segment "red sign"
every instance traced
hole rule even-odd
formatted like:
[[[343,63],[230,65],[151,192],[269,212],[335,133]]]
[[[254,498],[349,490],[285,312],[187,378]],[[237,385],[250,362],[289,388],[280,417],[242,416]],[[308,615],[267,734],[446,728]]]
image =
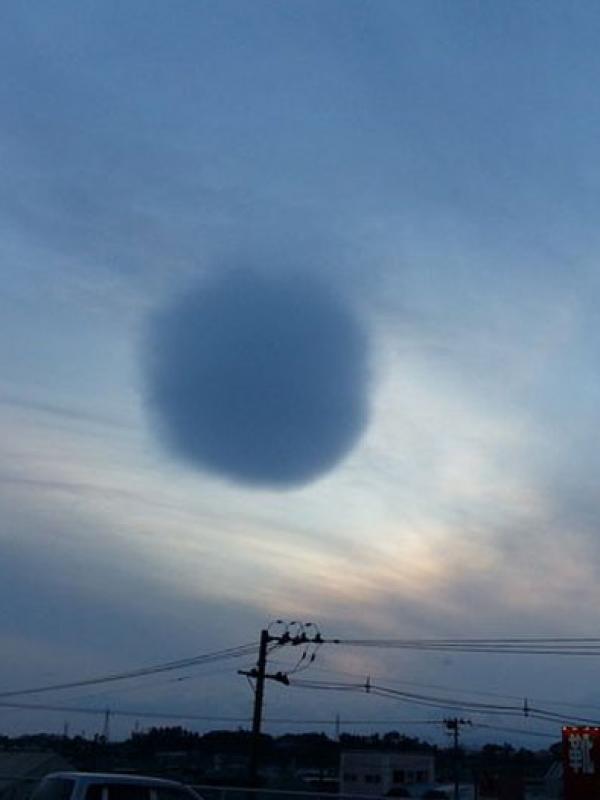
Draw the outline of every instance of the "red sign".
[[[563,763],[565,800],[598,800],[600,796],[600,727],[569,726],[563,728],[562,740],[563,744]]]

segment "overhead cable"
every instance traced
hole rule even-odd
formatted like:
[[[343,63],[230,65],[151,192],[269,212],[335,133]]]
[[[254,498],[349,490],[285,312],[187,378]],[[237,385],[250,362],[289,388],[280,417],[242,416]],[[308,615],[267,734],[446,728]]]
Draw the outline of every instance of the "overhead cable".
[[[67,682],[44,685],[22,689],[0,692],[0,698],[14,697],[95,685],[125,680],[197,666],[235,658],[244,657],[256,652],[256,644],[247,644],[236,647],[195,656],[188,658],[140,668],[134,670]]]

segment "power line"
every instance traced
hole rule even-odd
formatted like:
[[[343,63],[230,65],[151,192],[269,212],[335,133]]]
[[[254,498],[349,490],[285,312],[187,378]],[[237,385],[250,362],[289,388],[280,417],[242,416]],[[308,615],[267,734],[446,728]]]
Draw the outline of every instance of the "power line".
[[[112,717],[161,719],[166,720],[181,719],[201,721],[213,721],[237,723],[251,721],[248,717],[219,716],[211,715],[202,715],[174,712],[167,712],[140,710],[124,710],[74,706],[51,704],[0,702],[0,708],[18,709],[90,715],[105,715],[108,711]]]
[[[107,709],[100,707],[81,707],[68,705],[54,704],[8,702],[0,702],[0,708],[23,710],[31,710],[101,716],[109,712],[111,717],[171,719],[241,723],[251,723],[251,717],[237,716],[204,715],[164,711]],[[353,725],[436,725],[440,723],[436,720],[418,719],[386,720],[375,719],[344,719],[344,724]],[[271,724],[307,724],[330,725],[334,723],[334,719],[319,718],[273,717],[264,719],[264,722]]]
[[[272,650],[285,645],[312,644],[317,646],[309,659],[311,663],[319,646],[325,643],[350,646],[392,649],[406,649],[503,654],[568,655],[600,656],[600,637],[534,637],[482,639],[324,639],[318,634],[312,639],[308,639],[304,633],[294,636],[287,633],[280,637],[271,636]],[[119,673],[114,673],[87,679],[0,692],[0,698],[10,697],[96,685],[142,677],[254,654],[258,648],[253,642],[245,645]]]
[[[241,723],[251,723],[251,717],[235,716],[204,715],[164,711],[155,711],[135,709],[121,710],[112,708],[94,707],[82,707],[58,704],[27,703],[11,702],[0,702],[0,708],[23,710],[30,710],[102,716],[109,712],[111,717],[171,719]],[[419,719],[384,720],[380,719],[344,719],[344,723],[348,725],[436,725],[440,724],[438,720]],[[265,718],[265,722],[271,724],[307,724],[332,725],[335,720],[323,718],[273,717]]]
[[[523,655],[600,656],[600,637],[590,637],[526,636],[494,638],[459,638],[367,639],[323,638],[318,630],[312,638],[306,634],[306,626],[292,623],[299,626],[292,634],[290,626],[286,625],[282,634],[274,635],[267,631],[269,641],[284,645],[296,646],[311,643],[319,646],[323,644],[358,647],[372,647],[380,649],[401,649],[431,652],[473,653]]]
[[[71,698],[74,702],[87,701],[95,701],[102,698],[105,703],[111,703],[115,702],[115,698],[124,695],[128,696],[134,693],[145,692],[155,689],[163,689],[186,681],[219,676],[223,677],[223,670],[221,666],[216,669],[210,670],[203,670],[195,674],[172,677],[173,676],[161,680],[150,682],[144,682],[133,685],[121,685],[117,687],[110,687],[103,690],[81,694],[77,694]]]
[[[459,691],[464,691],[468,694],[486,697],[493,697],[511,700],[521,700],[523,695],[515,695],[489,691],[473,689],[463,690],[454,686],[419,682],[420,681],[402,680],[385,676],[374,676],[371,672],[371,678],[377,680],[385,681],[396,685],[405,686],[413,686],[419,688],[432,689],[453,692]],[[320,672],[346,676],[356,678],[361,678],[361,675],[356,673],[342,670],[320,667],[313,667],[313,672]],[[575,707],[582,707],[581,705],[575,704],[571,704]],[[273,663],[282,664],[285,662],[275,661]],[[560,705],[572,705],[564,703]]]
[[[470,695],[498,698],[522,702],[526,694],[531,702],[563,708],[596,710],[600,711],[600,707],[592,704],[560,701],[541,698],[533,698],[526,692],[517,695],[497,692],[473,689],[462,689],[455,686],[450,686],[432,683],[426,683],[415,681],[394,679],[387,676],[383,677],[375,676],[371,672],[371,679],[401,686],[413,686],[419,688],[439,690],[446,692],[460,692]],[[313,667],[312,671],[347,676],[353,678],[363,678],[359,674],[347,671],[322,667]],[[275,660],[273,663],[284,666],[284,662]],[[364,683],[358,684],[358,686],[364,687]]]
[[[258,773],[258,743],[260,731],[265,680],[269,678],[285,685],[290,685],[290,676],[300,671],[308,653],[308,645],[315,646],[310,663],[314,661],[316,652],[321,645],[326,644],[435,652],[525,655],[600,656],[600,637],[568,637],[546,636],[526,637],[439,639],[359,639],[323,638],[318,628],[311,623],[285,622],[279,620],[261,631],[259,658],[256,668],[240,673],[256,679],[254,706],[252,751],[249,774],[252,784]],[[522,706],[460,700],[396,690],[382,685],[373,685],[368,677],[365,684],[303,680],[293,677],[293,686],[340,692],[369,692],[378,696],[438,709],[469,710],[480,715],[519,716],[532,716],[525,698]],[[293,669],[270,674],[265,671],[271,644],[298,646],[304,646],[305,650]],[[558,722],[559,717],[550,711],[545,715],[543,709],[535,709],[536,719]],[[458,745],[458,726],[464,722],[456,717],[444,724],[453,724],[455,737],[454,748],[456,753]],[[277,635],[271,631],[273,624],[280,627],[281,632]],[[455,780],[455,797],[458,791],[458,785]]]
[[[600,721],[576,715],[566,717],[549,710],[528,705],[524,700],[523,705],[512,705],[474,702],[457,698],[443,697],[406,692],[370,682],[356,683],[326,682],[297,679],[289,682],[294,687],[327,691],[341,691],[367,693],[383,698],[392,699],[410,704],[438,709],[450,709],[477,714],[522,717],[530,717],[538,720],[562,724],[575,723],[594,725],[600,725]]]
[[[242,716],[204,715],[165,711],[107,709],[100,707],[83,707],[55,704],[0,702],[0,708],[20,710],[30,710],[99,716],[105,716],[109,712],[111,717],[168,720],[183,720],[209,722],[250,723],[252,719]],[[443,721],[428,719],[358,719],[351,718],[342,720],[345,725],[362,726],[387,726],[391,725],[412,726],[438,726]],[[273,725],[318,725],[329,726],[335,723],[333,719],[321,718],[280,717],[265,718],[264,722]],[[476,722],[473,727],[530,736],[557,739],[554,735],[548,732],[487,724],[482,722]]]
[[[577,637],[521,636],[519,637],[504,637],[498,638],[488,637],[466,638],[419,638],[411,639],[407,638],[385,639],[343,639],[338,637],[330,639],[323,639],[322,642],[337,644],[358,646],[393,646],[410,644],[467,645],[465,644],[480,645],[486,644],[493,645],[512,645],[535,644],[581,645],[600,646],[600,637]]]
[[[322,639],[323,643],[356,647],[374,647],[380,649],[400,649],[433,652],[449,652],[493,654],[582,656],[600,656],[600,637],[541,637],[487,638],[449,639]]]
[[[256,645],[252,643],[235,647],[178,660],[141,668],[125,672],[108,674],[103,676],[60,683],[50,684],[29,688],[0,692],[0,698],[13,697],[83,687],[143,677],[159,673],[163,673],[214,662],[248,656],[256,652]]]
[[[479,722],[472,723],[472,728],[479,728],[492,730],[500,732],[550,739],[556,742],[559,737],[551,733],[538,730],[529,730],[521,728],[506,726],[493,725]]]

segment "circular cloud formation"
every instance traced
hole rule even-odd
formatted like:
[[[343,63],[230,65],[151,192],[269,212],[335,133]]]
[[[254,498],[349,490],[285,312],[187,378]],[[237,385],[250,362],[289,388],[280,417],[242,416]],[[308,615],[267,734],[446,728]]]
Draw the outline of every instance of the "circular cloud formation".
[[[173,453],[196,465],[242,484],[282,487],[306,484],[330,469],[347,454],[367,424],[367,341],[361,326],[345,303],[315,281],[300,275],[271,278],[252,272],[229,272],[189,293],[152,318],[148,346],[148,394],[150,406],[164,441]]]

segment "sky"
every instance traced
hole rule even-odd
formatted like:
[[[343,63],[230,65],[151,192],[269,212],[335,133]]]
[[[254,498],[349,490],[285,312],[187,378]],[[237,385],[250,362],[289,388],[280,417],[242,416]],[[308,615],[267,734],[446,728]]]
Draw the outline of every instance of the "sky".
[[[4,3],[0,12],[0,269],[0,607],[0,686],[9,690],[141,666],[258,640],[260,629],[274,619],[314,620],[325,635],[354,638],[597,634],[598,582],[600,351],[598,340],[600,170],[599,7],[593,2],[410,2],[351,0],[120,2],[109,0]],[[577,703],[600,705],[593,660],[343,650],[323,647],[311,668],[314,678],[375,675],[387,680]],[[253,696],[234,666],[146,683],[40,696],[36,701],[246,718]],[[423,709],[370,697],[305,692],[269,685],[266,717],[346,719],[407,720],[423,717]],[[67,714],[2,709],[0,728],[9,733],[62,729]],[[103,720],[69,717],[71,730],[98,731]]]

